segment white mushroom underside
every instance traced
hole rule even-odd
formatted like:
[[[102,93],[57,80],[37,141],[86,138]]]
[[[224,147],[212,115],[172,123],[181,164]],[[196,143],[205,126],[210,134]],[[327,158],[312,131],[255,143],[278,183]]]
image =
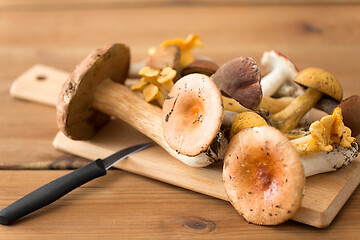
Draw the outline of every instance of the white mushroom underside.
[[[181,154],[174,150],[170,148],[170,145],[167,149],[167,150],[172,156],[181,161],[187,165],[193,167],[205,167],[211,164],[216,161],[221,160],[223,160],[228,145],[228,141],[226,138],[224,133],[220,130],[210,146],[207,150],[208,151],[198,154],[200,155],[194,156],[188,156]]]
[[[337,143],[333,145],[334,149],[330,152],[308,153],[309,154],[299,156],[302,162],[304,167],[306,177],[312,176],[321,173],[334,171],[340,168],[349,164],[358,156],[359,150],[358,144],[354,141],[351,148],[345,148],[338,144]]]

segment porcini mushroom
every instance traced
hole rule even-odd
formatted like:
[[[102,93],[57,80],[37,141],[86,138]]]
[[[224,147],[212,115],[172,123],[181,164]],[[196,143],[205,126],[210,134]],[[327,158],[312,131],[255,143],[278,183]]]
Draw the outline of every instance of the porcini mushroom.
[[[262,99],[260,103],[258,108],[263,109],[269,112],[269,114],[273,114],[278,112],[282,110],[294,100],[294,98],[290,97],[275,98],[267,97],[262,97]],[[238,102],[231,98],[225,97],[223,95],[222,99],[223,98],[224,109],[230,111],[236,112],[238,113],[242,112],[251,111],[250,109],[246,108],[243,106]]]
[[[162,46],[154,50],[148,57],[145,62],[145,65],[150,67],[154,69],[159,69],[161,70],[168,67],[173,69],[177,71],[177,72],[180,71],[180,50],[178,46],[174,45],[165,45],[167,46]]]
[[[134,92],[122,84],[126,80],[130,59],[130,52],[128,47],[123,44],[111,44],[97,50],[89,54],[75,69],[64,84],[58,99],[57,112],[57,120],[60,130],[67,136],[73,139],[80,140],[86,140],[92,137],[96,133],[98,129],[108,121],[111,116],[117,117],[130,125],[157,143],[173,156],[188,165],[195,167],[203,167],[210,164],[215,160],[205,155],[194,158],[177,154],[166,142],[163,135],[161,111],[159,107],[153,105],[146,102]]]
[[[295,212],[300,208],[303,196],[303,192],[305,181],[304,169],[302,163],[296,150],[290,142],[281,132],[274,128],[269,126],[249,128],[238,133],[232,138],[230,142],[224,158],[223,177],[225,189],[232,205],[246,220],[252,223],[263,225],[274,225],[279,224],[292,217]]]
[[[239,57],[228,62],[221,66],[212,77],[213,80],[221,91],[224,96],[232,98],[248,109],[255,110],[261,102],[262,96],[262,92],[260,84],[260,71],[256,63],[252,58],[248,57]]]
[[[330,73],[324,70],[317,68],[307,68],[299,73],[294,80],[298,83],[304,86],[308,87],[304,93],[293,100],[286,108],[279,112],[271,116],[270,121],[270,125],[274,126],[284,132],[286,132],[296,127],[302,118],[321,98],[325,94],[339,101],[342,99],[343,94],[341,86],[338,80]]]
[[[213,60],[206,58],[196,58],[193,62],[186,66],[182,71],[182,76],[184,76],[193,73],[200,73],[206,75],[210,77],[211,76],[217,71],[219,67]]]
[[[219,132],[221,126],[223,115],[223,108],[220,91],[212,80],[206,75],[194,73],[183,77],[177,81],[169,93],[164,103],[162,113],[162,119],[164,134],[166,140],[170,147],[180,154],[188,156],[197,156],[201,154],[208,155],[214,155],[213,152],[215,153],[217,159],[222,159],[224,153],[227,145],[227,141],[224,135]],[[216,144],[213,143],[215,139]]]
[[[267,97],[271,97],[283,84],[287,82],[288,86],[292,86],[293,88],[297,88],[296,92],[291,92],[292,95],[288,94],[282,94],[282,96],[296,96],[301,95],[303,91],[300,86],[296,85],[293,80],[299,71],[293,62],[284,55],[276,51],[273,50],[269,51],[265,51],[261,59],[261,64],[270,72],[262,78],[261,83],[263,95]]]

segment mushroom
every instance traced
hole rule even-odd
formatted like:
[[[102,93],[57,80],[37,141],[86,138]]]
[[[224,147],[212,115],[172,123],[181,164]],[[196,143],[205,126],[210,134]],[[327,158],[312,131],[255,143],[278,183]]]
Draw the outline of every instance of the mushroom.
[[[223,175],[224,186],[231,203],[238,212],[249,222],[262,225],[274,225],[279,224],[291,218],[300,207],[302,202],[305,180],[305,175],[302,163],[296,150],[290,142],[281,132],[274,128],[269,126],[263,126],[261,127],[248,128],[236,134],[231,140],[227,149],[224,160]]]
[[[214,81],[225,97],[231,97],[245,107],[252,110],[256,109],[260,103],[262,98],[262,92],[260,84],[260,71],[256,63],[252,58],[248,57],[239,57],[228,62],[221,66],[212,77],[213,81]]]
[[[316,174],[333,171],[349,164],[357,157],[359,150],[358,144],[353,140],[349,147],[337,142],[333,143],[330,151],[313,152],[304,150],[304,144],[311,143],[312,135],[289,141],[281,132],[274,128],[269,126],[248,128],[236,134],[231,140],[225,155],[224,161],[223,178],[226,191],[232,204],[239,213],[243,215],[246,220],[253,223],[264,225],[270,225],[279,224],[290,218],[301,205],[302,195],[302,191],[304,184],[304,177],[312,176]],[[335,126],[333,130],[338,129]]]
[[[352,131],[353,136],[357,137],[360,133],[360,96],[358,95],[354,95],[347,98],[340,103],[337,101],[331,98],[326,96],[321,99],[314,107],[324,111],[329,114],[333,112],[336,107],[340,107],[342,110],[344,120],[344,124],[349,127]]]
[[[161,70],[151,68],[151,67],[146,66],[139,70],[139,74],[143,77],[130,88],[133,90],[137,90],[142,91],[145,98],[145,101],[150,102],[156,100],[159,106],[162,107],[165,98],[173,85],[173,80],[176,76],[176,71],[169,67],[166,67],[160,71]]]
[[[180,63],[180,68],[184,68],[185,67],[194,61],[194,59],[191,53],[192,49],[196,46],[200,46],[201,47],[204,45],[201,40],[200,37],[194,34],[190,34],[186,39],[182,39],[178,38],[179,39],[168,40],[161,43],[161,46],[175,45],[179,47],[181,52]]]
[[[158,144],[176,158],[190,166],[197,167],[202,167],[210,164],[214,161],[207,156],[195,158],[180,155],[168,146],[163,135],[161,111],[159,107],[153,105],[146,102],[134,92],[122,84],[125,80],[128,74],[130,58],[130,52],[128,47],[123,44],[111,44],[95,51],[89,54],[75,69],[64,84],[58,99],[57,112],[57,120],[59,128],[66,136],[76,140],[85,140],[89,139],[113,116],[119,118],[147,136]]]
[[[150,67],[154,69],[163,69],[169,67],[177,71],[177,72],[180,71],[180,49],[178,46],[174,45],[165,45],[167,46],[162,46],[156,49],[150,54],[149,55],[145,62],[145,65]]]
[[[303,95],[299,96],[292,101],[286,108],[270,117],[270,125],[274,126],[279,129],[283,132],[286,132],[296,127],[302,118],[323,96],[325,94],[339,101],[342,99],[343,94],[341,86],[337,79],[330,73],[324,70],[317,68],[307,68],[299,73],[294,80],[298,83],[307,87],[308,87]]]
[[[303,92],[302,88],[293,82],[294,77],[298,74],[299,71],[295,65],[284,55],[276,51],[272,50],[264,52],[264,53],[261,59],[261,64],[270,72],[262,78],[261,83],[262,90],[264,96],[269,97],[275,94],[284,83],[287,83],[282,91],[281,96],[297,96],[302,94]]]
[[[275,98],[267,97],[262,97],[262,99],[259,106],[259,109],[263,109],[269,112],[269,114],[273,114],[278,112],[282,110],[294,100],[294,98],[290,97]],[[222,99],[223,98],[224,109],[230,111],[236,112],[238,113],[242,112],[251,111],[250,109],[246,108],[243,106],[238,102],[231,98],[225,97],[223,95]]]
[[[254,112],[244,112],[237,114],[233,120],[231,128],[230,137],[231,138],[237,133],[247,128],[255,127],[259,127],[268,125],[265,119],[256,113]]]
[[[332,171],[336,170],[341,167],[347,165],[357,157],[359,149],[358,150],[358,145],[355,141],[355,138],[351,137],[351,130],[344,125],[342,117],[341,108],[337,107],[334,111],[332,115],[325,116],[321,120],[313,122],[310,127],[310,135],[292,140],[291,142],[297,150],[303,162],[306,174],[308,176],[314,175],[320,173]]]
[[[175,84],[169,93],[164,103],[162,111],[162,120],[164,136],[169,146],[181,155],[192,156],[206,155],[216,160],[223,158],[227,145],[227,141],[224,135],[220,130],[223,117],[223,108],[221,94],[214,82],[206,75],[194,73],[181,78]]]
[[[185,67],[182,71],[182,76],[185,76],[192,73],[200,73],[206,75],[210,77],[211,76],[217,71],[219,67],[213,60],[206,58],[200,58],[196,59],[191,63]]]

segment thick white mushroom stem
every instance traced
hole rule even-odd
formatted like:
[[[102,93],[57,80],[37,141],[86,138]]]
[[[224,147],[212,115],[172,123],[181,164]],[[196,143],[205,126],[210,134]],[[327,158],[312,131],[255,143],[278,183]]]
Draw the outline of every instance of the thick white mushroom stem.
[[[94,96],[93,107],[97,110],[120,119],[127,123],[151,139],[158,144],[171,155],[186,164],[192,167],[204,167],[219,159],[223,159],[227,145],[227,141],[223,133],[219,133],[213,144],[213,148],[196,156],[192,157],[179,154],[168,145],[163,135],[162,122],[162,116],[161,109],[158,107],[146,102],[130,89],[123,85],[115,83],[109,79],[104,81],[98,86]]]
[[[292,82],[298,71],[293,63],[285,56],[273,50],[269,51],[265,51],[263,55],[261,60],[261,64],[267,69],[271,70],[271,72],[264,76],[261,80],[261,85],[264,97],[271,97],[286,81]]]
[[[324,151],[315,153],[313,152],[309,152],[305,154],[300,154],[299,158],[302,162],[304,167],[306,177],[312,176],[321,173],[334,171],[342,167],[347,165],[353,161],[358,155],[359,151],[359,147],[357,143],[353,142],[350,148],[343,147],[337,143],[333,143],[333,150],[329,152]],[[307,135],[307,136],[296,139],[290,141],[295,147],[303,144],[307,142],[311,139],[311,135]]]
[[[304,94],[294,99],[286,108],[279,112],[273,115],[270,120],[270,125],[271,125],[279,129],[280,131],[285,132],[295,128],[303,117],[321,98],[324,94],[321,92],[312,88],[307,88]]]

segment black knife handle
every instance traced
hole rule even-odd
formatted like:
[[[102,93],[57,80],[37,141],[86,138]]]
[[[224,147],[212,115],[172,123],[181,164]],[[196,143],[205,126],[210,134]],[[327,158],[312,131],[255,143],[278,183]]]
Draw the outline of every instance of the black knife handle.
[[[0,211],[0,224],[4,225],[8,225],[12,222],[24,216],[41,208],[50,204],[76,188],[98,177],[106,175],[106,169],[105,171],[101,158],[95,161],[82,167],[59,178],[39,188],[20,199],[16,201],[7,207]]]

